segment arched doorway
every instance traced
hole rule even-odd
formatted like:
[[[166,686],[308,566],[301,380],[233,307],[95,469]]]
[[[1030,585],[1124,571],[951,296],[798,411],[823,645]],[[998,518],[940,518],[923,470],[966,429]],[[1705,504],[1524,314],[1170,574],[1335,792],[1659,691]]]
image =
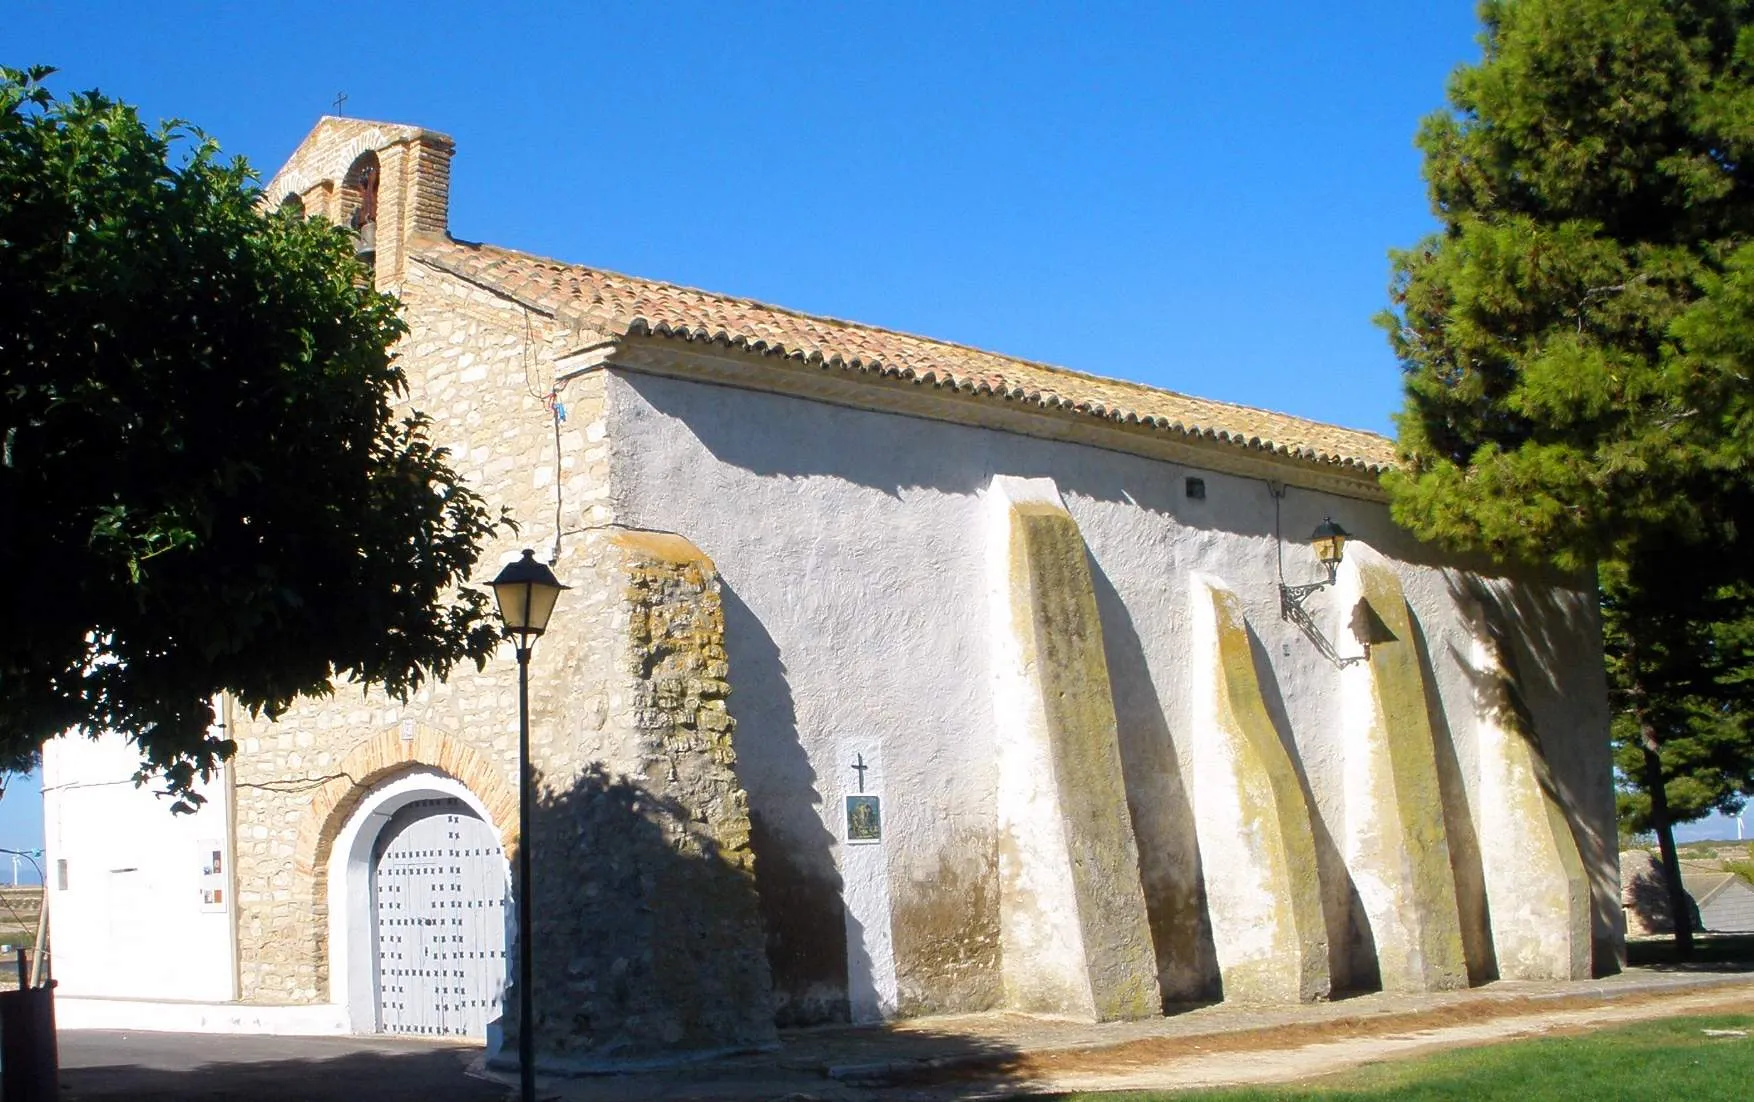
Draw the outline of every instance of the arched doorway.
[[[483,819],[457,797],[419,798],[399,810],[383,828],[374,847],[372,887],[378,972],[378,1020],[381,1031],[388,1033],[485,1037],[487,1023],[498,1017],[506,978],[504,860],[497,837]]]
[[[458,781],[435,770],[418,768],[374,788],[362,800],[337,837],[329,861],[331,997],[345,1004],[354,1031],[495,1038],[508,973],[509,874],[499,835],[481,802]]]

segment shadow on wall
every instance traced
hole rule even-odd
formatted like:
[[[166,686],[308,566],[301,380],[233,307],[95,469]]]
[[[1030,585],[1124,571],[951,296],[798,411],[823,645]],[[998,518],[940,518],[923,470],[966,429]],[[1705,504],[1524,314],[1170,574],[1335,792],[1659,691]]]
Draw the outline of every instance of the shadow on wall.
[[[1267,649],[1250,623],[1246,627],[1253,665],[1267,713],[1297,777],[1310,818],[1322,891],[1322,905],[1329,949],[1330,975],[1335,996],[1377,991],[1382,988],[1375,943],[1362,902],[1343,855],[1320,811],[1307,776],[1306,766],[1294,738],[1287,709]]]
[[[1623,892],[1624,904],[1629,914],[1629,925],[1635,922],[1642,933],[1666,935],[1674,934],[1675,925],[1667,878],[1660,862],[1648,851],[1629,851],[1621,855],[1622,876],[1625,883]],[[1689,929],[1703,934],[1705,927],[1698,904],[1692,894],[1684,890]]]
[[[1164,708],[1156,692],[1138,632],[1128,609],[1098,562],[1087,553],[1086,558],[1096,598],[1116,716],[1124,786],[1140,858],[1140,872],[1164,1005],[1214,1002],[1223,996],[1190,800]]]
[[[825,404],[801,398],[732,390],[649,376],[622,377],[656,412],[679,422],[720,462],[763,477],[827,477],[872,489],[898,499],[918,487],[966,497],[984,491],[996,471],[1023,477],[1052,477],[1064,494],[1133,504],[1156,513],[1174,514],[1175,499],[1161,462],[1090,447],[971,426]],[[1250,535],[1270,532],[1258,519],[1246,525]],[[774,434],[771,425],[790,425],[790,434]],[[951,447],[946,435],[961,436]],[[1138,472],[1136,478],[1125,477],[1126,469]]]
[[[721,577],[720,590],[732,691],[726,705],[735,721],[736,776],[748,795],[755,877],[773,981],[776,1023],[782,1027],[842,1022],[849,1020],[847,930],[841,880],[832,852],[834,838],[822,824],[817,777],[800,742],[790,688],[778,646],[754,613]]]
[[[1592,883],[1592,968],[1597,977],[1619,971],[1624,918],[1621,912],[1620,886],[1615,876],[1618,836],[1592,827],[1594,821],[1613,831],[1618,823],[1612,798],[1614,781],[1606,754],[1594,768],[1578,759],[1592,739],[1574,735],[1580,725],[1598,728],[1592,734],[1605,744],[1609,737],[1606,674],[1598,656],[1575,669],[1565,668],[1564,656],[1577,654],[1579,641],[1599,639],[1600,627],[1593,603],[1567,599],[1559,592],[1449,571],[1448,590],[1460,608],[1477,602],[1504,665],[1510,702],[1520,721],[1518,727],[1535,741],[1534,751],[1548,765],[1543,787],[1562,809]],[[1451,657],[1477,694],[1482,688],[1469,657],[1451,648]],[[1600,712],[1594,718],[1578,716],[1580,703],[1601,701]],[[1544,732],[1561,731],[1569,736],[1547,744]]]
[[[1190,508],[1173,490],[1178,481],[1165,475],[1182,471],[1209,471],[1213,468],[1157,460],[1093,446],[896,414],[864,411],[791,397],[629,373],[618,377],[658,414],[679,422],[718,461],[758,476],[789,478],[827,477],[875,490],[895,499],[921,488],[970,497],[984,491],[996,471],[1024,478],[1051,477],[1069,503],[1078,498],[1126,504],[1200,528],[1259,538],[1274,535],[1273,513],[1233,498],[1229,506]],[[1419,542],[1391,521],[1385,508],[1311,492],[1287,508],[1284,523],[1293,540],[1328,511],[1357,538],[1401,561],[1417,565],[1492,569],[1484,556],[1459,556]],[[1223,476],[1263,488],[1265,484],[1245,475]]]
[[[773,1041],[770,984],[746,840],[740,836],[713,837],[714,809],[690,809],[640,783],[593,766],[563,792],[543,791],[539,776],[533,813],[534,985],[539,1063],[586,1068],[672,1052],[750,1048]],[[505,1053],[516,1053],[516,991],[507,994]],[[670,759],[658,757],[648,768],[671,768]]]

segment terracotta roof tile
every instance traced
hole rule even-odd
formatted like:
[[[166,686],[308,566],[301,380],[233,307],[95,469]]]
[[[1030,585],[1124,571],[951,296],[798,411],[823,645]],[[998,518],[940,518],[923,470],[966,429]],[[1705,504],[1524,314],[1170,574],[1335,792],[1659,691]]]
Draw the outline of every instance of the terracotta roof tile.
[[[1128,424],[1141,424],[1176,434],[1374,474],[1394,465],[1393,443],[1382,436],[1249,407],[1201,399],[1132,382],[1103,378],[918,336],[796,312],[752,301],[565,263],[487,245],[429,239],[416,244],[411,255],[429,265],[520,299],[565,321],[605,331],[614,336],[646,334],[705,342],[851,371],[871,373]]]

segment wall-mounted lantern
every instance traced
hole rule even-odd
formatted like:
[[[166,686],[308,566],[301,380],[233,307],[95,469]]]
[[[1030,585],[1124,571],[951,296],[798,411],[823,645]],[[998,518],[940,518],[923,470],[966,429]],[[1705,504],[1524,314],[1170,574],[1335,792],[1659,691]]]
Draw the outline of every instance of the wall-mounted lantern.
[[[1326,569],[1330,585],[1335,580],[1337,569],[1343,557],[1345,545],[1349,537],[1348,533],[1329,517],[1317,526],[1309,539],[1318,559]]]
[[[1324,656],[1340,668],[1365,660],[1368,655],[1341,656],[1332,642],[1323,635],[1303,604],[1309,596],[1334,583],[1349,534],[1330,517],[1323,520],[1310,535],[1309,542],[1327,576],[1323,580],[1294,586],[1285,584],[1281,561],[1280,585],[1282,618],[1296,625]]]

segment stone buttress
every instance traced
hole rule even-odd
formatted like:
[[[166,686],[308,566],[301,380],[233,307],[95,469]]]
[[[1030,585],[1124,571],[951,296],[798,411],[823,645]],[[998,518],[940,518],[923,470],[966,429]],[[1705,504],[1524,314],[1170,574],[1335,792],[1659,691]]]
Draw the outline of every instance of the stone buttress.
[[[1010,1009],[1111,1020],[1158,1014],[1161,1003],[1136,846],[1126,808],[1115,714],[1095,597],[1082,537],[1051,481],[998,477],[988,492],[995,708],[999,734],[999,860],[1003,990]]]
[[[1340,671],[1346,820],[1344,853],[1375,942],[1382,988],[1392,992],[1440,990],[1468,987],[1469,978],[1427,697],[1428,688],[1414,641],[1414,627],[1400,581],[1383,557],[1358,541],[1351,542],[1339,571],[1333,601],[1347,619],[1340,634],[1342,654],[1369,654],[1367,659]]]
[[[1196,574],[1190,578],[1192,626],[1188,647],[1192,668],[1192,740],[1194,821],[1204,865],[1216,871],[1205,884],[1225,1000],[1292,1002],[1326,998],[1331,988],[1329,953],[1311,815],[1297,771],[1269,715],[1256,670],[1248,630],[1237,595],[1216,579]]]
[[[746,795],[735,774],[722,608],[715,566],[692,543],[676,535],[613,528],[593,534],[586,567],[564,574],[575,587],[566,600],[609,604],[621,663],[598,710],[573,720],[573,744],[593,750],[573,758],[586,764],[541,777],[534,825],[536,996],[539,1056],[545,1063],[568,1068],[609,1068],[677,1053],[761,1047],[775,1040],[770,978],[755,890]]]
[[[1468,608],[1473,629],[1469,659],[1474,675],[1479,763],[1479,833],[1495,954],[1500,979],[1553,980],[1586,979],[1592,975],[1591,891],[1588,876],[1566,813],[1560,801],[1536,731],[1522,700],[1509,643],[1478,601]]]

